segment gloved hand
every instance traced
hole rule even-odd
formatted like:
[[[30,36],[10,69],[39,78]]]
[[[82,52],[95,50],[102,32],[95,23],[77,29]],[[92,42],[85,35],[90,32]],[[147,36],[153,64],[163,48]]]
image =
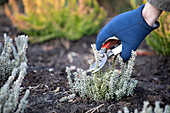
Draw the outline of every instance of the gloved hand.
[[[103,44],[109,37],[113,37],[114,36],[118,38],[121,42],[123,46],[122,47],[121,57],[122,57],[124,62],[125,62],[130,58],[132,50],[136,51],[136,50],[140,44],[149,33],[153,30],[159,27],[159,22],[156,21],[152,27],[147,24],[142,15],[142,10],[144,7],[144,5],[141,5],[139,8],[134,10],[123,13],[113,18],[107,25],[103,27],[99,34],[98,34],[96,42],[96,46],[97,50],[101,50],[100,49]]]

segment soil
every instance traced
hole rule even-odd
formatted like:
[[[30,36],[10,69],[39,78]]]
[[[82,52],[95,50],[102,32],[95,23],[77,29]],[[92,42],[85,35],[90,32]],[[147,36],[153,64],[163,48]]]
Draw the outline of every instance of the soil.
[[[75,42],[71,42],[60,39],[51,40],[41,44],[29,45],[27,53],[28,63],[29,67],[25,78],[22,85],[24,89],[21,93],[22,97],[26,89],[30,89],[31,92],[28,98],[28,104],[25,111],[27,113],[83,113],[97,106],[102,105],[99,109],[94,112],[99,113],[116,113],[118,109],[123,109],[124,106],[127,106],[131,111],[137,108],[141,110],[143,105],[143,101],[148,100],[153,107],[155,101],[161,101],[161,108],[170,103],[170,77],[170,57],[156,54],[149,55],[145,55],[137,56],[136,59],[132,77],[139,81],[133,95],[125,97],[118,101],[98,101],[96,102],[90,99],[84,99],[79,97],[78,95],[73,99],[66,102],[59,102],[59,99],[70,94],[70,92],[67,80],[67,75],[65,71],[65,66],[70,66],[73,72],[77,67],[85,69],[88,69],[88,60],[92,59],[93,55],[91,51],[91,44],[95,43],[96,35],[93,36],[83,37],[79,40]],[[2,6],[0,6],[0,35],[2,36],[4,32],[13,37],[21,33],[12,25],[9,19],[5,16],[4,11]],[[138,49],[143,49],[148,51],[153,52],[147,45],[144,40]]]

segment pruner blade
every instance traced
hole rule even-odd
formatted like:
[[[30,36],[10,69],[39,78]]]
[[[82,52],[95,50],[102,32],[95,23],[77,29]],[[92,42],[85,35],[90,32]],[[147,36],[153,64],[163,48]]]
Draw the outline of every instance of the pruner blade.
[[[107,60],[107,54],[106,53],[102,53],[100,58],[98,62],[96,62],[89,68],[88,72],[90,72],[94,73],[100,70],[105,64]],[[97,66],[97,67],[96,68],[96,66]]]
[[[94,73],[98,71],[102,68],[103,68],[107,61],[107,60],[109,57],[114,55],[115,51],[113,51],[117,48],[114,48],[112,53],[110,54],[105,53],[107,52],[107,49],[109,49],[113,47],[117,44],[119,40],[115,37],[111,37],[109,41],[108,39],[104,45],[103,45],[101,50],[100,51],[100,57],[99,61],[94,63],[89,69],[89,70],[86,71]],[[119,54],[121,51],[122,50],[119,50]]]

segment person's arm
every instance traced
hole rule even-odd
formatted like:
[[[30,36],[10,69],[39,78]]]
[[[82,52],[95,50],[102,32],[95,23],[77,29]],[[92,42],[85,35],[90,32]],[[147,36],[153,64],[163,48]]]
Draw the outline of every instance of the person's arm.
[[[121,40],[122,46],[122,50],[121,54],[120,54],[123,59],[124,63],[125,62],[130,58],[132,50],[135,51],[147,35],[155,29],[159,27],[159,23],[160,22],[156,21],[160,15],[162,11],[159,9],[151,5],[147,2],[147,3],[142,5],[137,9],[120,14],[115,17],[105,26],[104,26],[100,32],[97,37],[96,44],[96,49],[99,50],[104,42],[109,38],[114,36]]]
[[[147,2],[145,5],[145,6],[142,11],[142,14],[145,20],[149,26],[153,26],[153,25],[157,19],[158,19],[162,12],[163,11],[159,9],[151,5],[151,4]]]
[[[148,3],[157,8],[167,12],[170,12],[170,0],[147,0]]]

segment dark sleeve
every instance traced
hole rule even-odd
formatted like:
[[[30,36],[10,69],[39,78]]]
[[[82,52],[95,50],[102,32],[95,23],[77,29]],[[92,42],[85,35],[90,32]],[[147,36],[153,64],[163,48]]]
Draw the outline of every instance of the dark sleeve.
[[[169,12],[170,12],[170,0],[147,0],[150,4],[158,8],[159,9]]]

